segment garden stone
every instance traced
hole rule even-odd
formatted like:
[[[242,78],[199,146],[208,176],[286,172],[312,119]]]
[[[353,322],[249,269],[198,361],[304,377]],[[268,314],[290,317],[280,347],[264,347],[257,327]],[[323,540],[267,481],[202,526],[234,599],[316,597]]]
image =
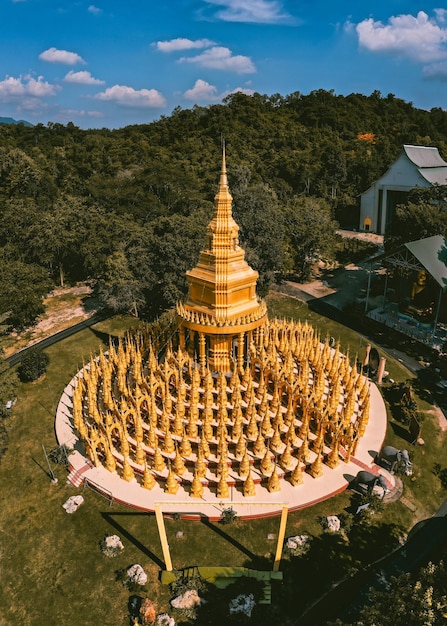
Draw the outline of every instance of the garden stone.
[[[332,532],[338,532],[340,529],[341,524],[340,523],[340,519],[336,516],[328,516],[327,519],[327,529]]]
[[[73,513],[84,503],[84,498],[80,495],[76,496],[72,496],[68,498],[66,502],[62,505],[68,514],[72,514]]]
[[[134,583],[140,585],[145,585],[147,581],[147,575],[144,571],[141,565],[135,564],[127,569],[127,575],[129,582]]]
[[[183,595],[178,596],[171,601],[171,605],[175,608],[180,609],[185,609],[194,607],[196,605],[201,603],[201,600],[196,590],[192,589],[186,591]]]

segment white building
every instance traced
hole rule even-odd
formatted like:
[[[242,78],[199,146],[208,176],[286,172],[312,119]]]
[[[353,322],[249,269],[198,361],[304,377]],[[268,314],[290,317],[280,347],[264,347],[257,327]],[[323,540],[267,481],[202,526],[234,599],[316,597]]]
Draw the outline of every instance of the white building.
[[[440,156],[437,148],[420,146],[404,145],[400,155],[383,176],[376,181],[370,188],[361,195],[360,216],[360,230],[374,232],[378,234],[385,234],[394,217],[396,205],[405,203],[409,192],[416,187],[427,188],[436,185],[447,185],[447,163]]]

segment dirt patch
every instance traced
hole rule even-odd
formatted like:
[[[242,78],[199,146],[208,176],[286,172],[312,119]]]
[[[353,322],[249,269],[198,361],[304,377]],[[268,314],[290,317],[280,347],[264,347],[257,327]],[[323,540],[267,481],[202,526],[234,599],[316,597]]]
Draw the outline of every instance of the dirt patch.
[[[72,326],[93,316],[98,310],[99,304],[92,295],[92,288],[84,283],[70,288],[59,288],[54,290],[44,299],[45,313],[38,318],[36,324],[20,333],[12,334],[13,343],[5,349],[5,356],[9,356],[19,350],[32,345],[47,337]]]
[[[434,415],[437,419],[440,427],[443,432],[447,431],[447,418],[441,408],[433,404],[433,408],[425,412],[431,415]]]

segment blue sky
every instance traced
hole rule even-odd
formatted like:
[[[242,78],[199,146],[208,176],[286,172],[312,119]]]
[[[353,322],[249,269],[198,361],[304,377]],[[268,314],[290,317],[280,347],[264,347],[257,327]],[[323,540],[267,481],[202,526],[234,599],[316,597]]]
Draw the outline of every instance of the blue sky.
[[[225,96],[233,92],[287,95],[296,91],[306,94],[315,89],[333,90],[337,94],[361,93],[367,95],[378,89],[385,97],[389,92],[419,108],[447,107],[447,3],[403,0],[92,0],[0,0],[0,116],[27,120],[32,123],[71,122],[82,128],[117,128],[132,124],[146,123],[171,113],[175,107],[187,108],[220,103]]]

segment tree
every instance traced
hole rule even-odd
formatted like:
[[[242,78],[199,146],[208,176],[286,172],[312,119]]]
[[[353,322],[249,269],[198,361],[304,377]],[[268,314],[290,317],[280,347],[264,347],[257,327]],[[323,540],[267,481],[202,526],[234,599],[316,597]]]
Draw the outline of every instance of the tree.
[[[427,566],[423,567],[417,575],[406,573],[398,577],[393,577],[385,591],[371,591],[369,604],[363,608],[359,621],[356,622],[357,626],[416,626],[424,625],[431,626],[445,624],[447,619],[447,569],[443,561],[436,565],[430,562]]]
[[[18,373],[22,382],[31,382],[41,377],[46,371],[47,366],[49,362],[49,358],[47,354],[38,348],[32,348],[26,352],[22,359],[18,368]]]
[[[104,304],[116,313],[130,313],[137,317],[145,301],[141,285],[133,273],[129,265],[124,246],[121,246],[120,249],[112,253],[108,258],[105,264],[105,271],[98,283],[98,292],[100,297]]]
[[[385,238],[384,246],[387,251],[395,248],[404,243],[421,239],[436,235],[447,236],[447,205],[446,201],[447,193],[447,186],[432,189],[428,190],[424,193],[418,192],[410,196],[407,204],[397,206],[395,216],[388,233]],[[441,194],[442,198],[438,199]]]
[[[200,250],[204,247],[206,231],[206,226],[210,219],[209,213],[205,210],[200,210],[189,216],[176,215],[159,219],[153,227],[153,232],[150,237],[149,249],[151,281],[147,295],[147,303],[152,314],[158,315],[164,310],[171,308],[179,299],[183,298],[187,291],[186,271],[193,268],[198,261]]]
[[[286,210],[286,234],[291,264],[300,281],[307,281],[311,277],[313,265],[320,259],[329,258],[333,255],[335,242],[335,234],[338,224],[332,219],[330,210],[327,204],[320,199],[304,197],[295,197]]]
[[[28,264],[14,257],[14,249],[9,246],[0,249],[0,261],[2,268],[0,275],[0,312],[10,311],[8,322],[14,328],[20,330],[34,322],[37,316],[44,312],[43,301],[43,296],[47,294],[52,285],[47,270],[34,264]]]
[[[240,228],[240,242],[246,253],[247,262],[260,273],[257,288],[259,296],[265,296],[276,275],[284,270],[285,256],[284,242],[285,238],[283,212],[280,207],[275,193],[268,185],[258,184],[249,184],[246,172],[240,171],[244,176],[235,185],[231,185],[232,193],[234,199],[233,210],[234,217]]]

